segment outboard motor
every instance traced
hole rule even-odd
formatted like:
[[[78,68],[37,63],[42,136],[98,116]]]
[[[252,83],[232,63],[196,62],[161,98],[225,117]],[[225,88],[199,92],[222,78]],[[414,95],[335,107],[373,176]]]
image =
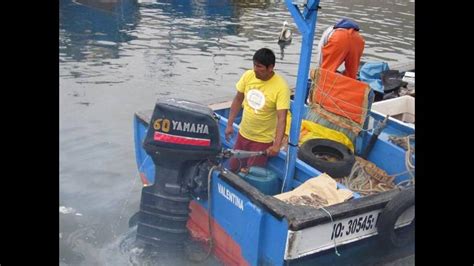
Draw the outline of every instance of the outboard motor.
[[[221,145],[219,135],[218,124],[212,110],[206,106],[184,100],[173,99],[157,100],[144,143],[143,147],[155,164],[155,183],[151,186],[142,188],[142,192],[137,230],[137,239],[142,240],[146,243],[158,246],[162,244],[181,244],[188,239],[188,233],[186,227],[189,211],[188,206],[191,199],[191,194],[197,193],[201,196],[207,195],[207,179],[209,171],[221,151]]]

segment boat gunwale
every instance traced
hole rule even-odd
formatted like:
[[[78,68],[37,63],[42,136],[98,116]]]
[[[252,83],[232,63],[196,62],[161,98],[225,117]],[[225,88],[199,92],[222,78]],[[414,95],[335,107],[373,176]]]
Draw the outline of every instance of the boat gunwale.
[[[331,217],[325,211],[320,208],[316,208],[308,206],[297,206],[286,203],[272,196],[265,195],[251,185],[244,181],[237,175],[228,171],[221,171],[219,177],[225,181],[235,189],[248,197],[251,202],[268,211],[274,216],[279,219],[286,218],[288,221],[289,229],[295,231],[331,222]],[[384,208],[387,203],[397,194],[401,191],[400,187],[395,189],[355,199],[353,199],[326,207],[325,208],[331,215],[333,220],[345,218]]]

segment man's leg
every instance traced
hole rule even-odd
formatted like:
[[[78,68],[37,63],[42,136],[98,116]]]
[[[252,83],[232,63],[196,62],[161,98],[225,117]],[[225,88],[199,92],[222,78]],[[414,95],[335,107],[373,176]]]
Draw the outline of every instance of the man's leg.
[[[246,167],[247,165],[247,159],[237,159],[233,157],[231,157],[229,161],[229,170],[230,170],[235,173],[238,173],[242,167]],[[248,145],[249,141],[241,136],[239,132],[234,146],[233,149],[240,150],[246,150],[246,146]]]
[[[265,167],[268,159],[268,157],[264,155],[260,155],[262,156],[258,156],[250,157],[247,162],[247,167],[254,166],[258,166]],[[250,150],[253,151],[261,151],[265,150],[270,147],[273,143],[272,142],[268,143],[252,142],[251,142],[249,146]]]
[[[344,75],[345,75],[354,79],[358,78],[357,77],[357,73],[359,69],[360,60],[364,50],[365,42],[364,40],[357,31],[352,30],[350,31],[351,35],[351,43],[349,51],[345,60],[345,68]]]
[[[348,35],[347,30],[339,29],[335,30],[328,40],[326,44],[322,49],[322,57],[321,68],[325,69],[332,72],[336,72],[339,66],[343,63],[348,52],[347,46],[349,45],[348,40]]]

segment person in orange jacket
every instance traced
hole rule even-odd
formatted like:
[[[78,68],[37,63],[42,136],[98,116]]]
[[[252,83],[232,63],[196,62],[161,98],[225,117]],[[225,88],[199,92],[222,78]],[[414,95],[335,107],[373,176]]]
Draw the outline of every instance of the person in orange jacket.
[[[365,41],[359,33],[359,26],[353,21],[347,18],[343,18],[339,22],[325,30],[318,45],[319,57],[317,60],[317,66],[335,72],[342,63],[345,62],[345,68],[343,75],[356,79],[357,74],[361,57],[364,49]]]

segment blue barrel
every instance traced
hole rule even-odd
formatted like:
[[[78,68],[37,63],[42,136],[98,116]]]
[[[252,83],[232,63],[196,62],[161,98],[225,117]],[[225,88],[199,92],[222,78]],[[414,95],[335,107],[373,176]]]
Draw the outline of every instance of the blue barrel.
[[[269,195],[273,195],[281,193],[281,180],[278,178],[276,173],[268,169],[256,166],[250,166],[248,174],[240,172],[238,175],[242,177],[246,181],[255,187],[264,194]]]

